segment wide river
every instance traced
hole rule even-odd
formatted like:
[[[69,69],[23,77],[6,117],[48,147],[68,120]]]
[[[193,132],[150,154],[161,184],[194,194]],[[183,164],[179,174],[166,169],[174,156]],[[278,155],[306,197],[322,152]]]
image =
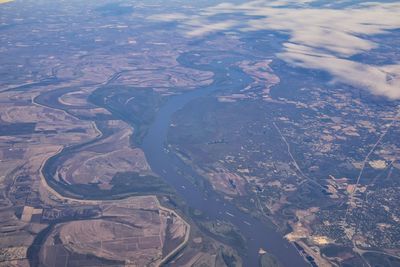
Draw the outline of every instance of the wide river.
[[[141,145],[150,166],[153,171],[163,177],[167,183],[174,187],[181,198],[186,202],[189,207],[200,210],[204,216],[211,220],[221,220],[229,222],[236,226],[239,231],[246,240],[246,249],[242,258],[245,267],[258,266],[259,257],[258,250],[262,248],[275,255],[284,266],[294,266],[298,267],[309,266],[293,245],[284,240],[281,234],[269,226],[241,211],[230,202],[225,200],[219,195],[212,191],[205,192],[190,181],[186,176],[191,176],[197,179],[203,179],[189,166],[182,161],[175,155],[166,149],[168,131],[173,115],[196,99],[209,96],[213,93],[227,91],[238,91],[246,87],[251,81],[250,77],[238,69],[233,62],[245,59],[238,56],[224,56],[208,64],[197,64],[201,58],[211,56],[204,52],[198,53],[183,53],[178,60],[185,67],[214,72],[214,80],[212,84],[171,97],[160,107]],[[43,173],[49,185],[63,195],[68,195],[68,185],[64,184],[60,185],[58,181],[54,179],[55,170],[57,163],[55,159],[72,150],[67,148],[58,155],[48,160],[43,169]],[[56,108],[63,108],[58,101],[47,101],[41,100],[43,105],[52,105]],[[43,241],[44,233],[39,236],[32,247],[39,246]],[[38,250],[32,249],[30,258],[36,262]],[[207,112],[205,109],[198,112]]]
[[[258,266],[259,257],[258,252],[261,247],[275,255],[284,266],[309,266],[293,246],[283,239],[281,234],[258,220],[243,212],[229,202],[222,198],[214,192],[202,192],[200,188],[191,183],[185,176],[189,175],[198,179],[203,179],[187,165],[166,149],[168,131],[173,115],[192,101],[198,98],[207,96],[216,91],[222,91],[228,89],[238,91],[246,87],[249,81],[249,77],[231,64],[236,59],[232,58],[205,65],[196,65],[192,61],[196,54],[186,53],[179,58],[179,62],[187,67],[211,71],[215,74],[214,81],[211,85],[176,96],[170,98],[158,111],[156,117],[142,143],[142,148],[150,165],[152,170],[164,178],[169,184],[173,186],[190,207],[200,210],[204,215],[213,220],[222,220],[230,222],[237,227],[246,240],[247,250],[243,258],[245,267]]]

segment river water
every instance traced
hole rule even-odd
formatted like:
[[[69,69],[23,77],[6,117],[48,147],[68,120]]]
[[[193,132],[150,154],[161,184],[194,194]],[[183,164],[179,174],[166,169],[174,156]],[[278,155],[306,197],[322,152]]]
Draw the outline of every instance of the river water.
[[[200,188],[191,183],[185,176],[189,175],[197,179],[203,179],[187,165],[166,149],[168,131],[173,115],[192,101],[201,97],[205,97],[218,90],[222,91],[228,89],[238,91],[246,86],[250,80],[248,76],[232,65],[233,58],[215,62],[206,66],[194,64],[193,59],[197,55],[189,53],[185,53],[179,58],[179,62],[187,67],[211,71],[215,74],[214,81],[211,85],[172,97],[160,108],[142,143],[142,148],[153,171],[163,177],[168,183],[174,187],[180,196],[191,207],[199,210],[211,220],[222,220],[230,222],[237,227],[246,240],[247,249],[243,257],[244,267],[258,266],[259,257],[258,252],[260,247],[275,255],[284,266],[294,266],[298,267],[309,266],[298,253],[295,247],[282,238],[281,234],[258,220],[241,211],[229,202],[223,199],[214,192],[202,192]]]
[[[246,240],[246,250],[242,256],[245,267],[258,266],[259,257],[258,252],[260,247],[275,255],[284,266],[294,266],[298,267],[309,266],[298,253],[295,247],[282,238],[281,234],[260,221],[241,211],[231,203],[225,200],[213,191],[206,192],[189,181],[188,176],[203,180],[193,169],[182,161],[175,155],[166,149],[168,131],[173,115],[194,100],[202,97],[206,97],[215,92],[229,91],[238,91],[246,87],[251,81],[250,77],[234,66],[234,62],[244,59],[231,56],[206,65],[196,64],[205,55],[197,53],[183,53],[178,60],[182,66],[214,72],[214,80],[212,84],[171,97],[161,106],[141,145],[151,169],[165,179],[167,183],[174,187],[179,195],[189,207],[200,210],[209,220],[220,220],[229,222],[236,226],[239,231]],[[85,144],[74,147],[66,148],[60,154],[49,159],[44,166],[43,173],[49,185],[63,195],[69,195],[68,185],[62,184],[54,178],[57,158]],[[33,267],[38,261],[38,249],[44,240],[45,230],[36,239],[30,250],[29,257]],[[61,105],[54,108],[63,108]],[[112,196],[107,196],[108,200]],[[49,105],[51,103],[42,103]],[[95,140],[88,143],[96,142]]]

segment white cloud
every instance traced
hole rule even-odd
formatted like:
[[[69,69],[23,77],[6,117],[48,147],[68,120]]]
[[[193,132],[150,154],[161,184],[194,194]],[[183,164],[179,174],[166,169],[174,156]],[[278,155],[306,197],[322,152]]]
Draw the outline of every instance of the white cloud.
[[[159,21],[169,22],[182,20],[189,19],[189,17],[183,14],[179,13],[170,13],[166,14],[159,14],[153,15],[147,18],[149,19]]]
[[[205,9],[197,15],[188,17],[181,15],[181,23],[185,26],[187,35],[191,37],[200,36],[214,32],[229,30],[247,31],[270,30],[282,31],[289,35],[289,42],[283,44],[283,52],[277,55],[282,59],[297,66],[328,71],[336,80],[366,89],[377,95],[382,95],[392,99],[400,99],[400,63],[389,66],[382,66],[368,65],[352,61],[348,58],[354,55],[367,52],[380,45],[369,40],[368,36],[385,33],[391,30],[400,28],[400,3],[367,3],[343,9],[313,8],[306,5],[309,0],[297,1],[273,1],[257,0],[238,5],[224,3]],[[231,15],[227,20],[220,19],[215,23],[212,16],[236,13],[246,15],[249,19],[233,20]],[[298,5],[293,8],[290,4]]]
[[[203,25],[194,29],[187,34],[190,36],[198,36],[206,34],[212,32],[214,32],[231,28],[237,24],[235,21],[231,20],[227,21],[219,22],[215,23],[211,23],[207,25]]]
[[[353,86],[363,88],[368,90],[375,94],[382,95],[392,99],[400,99],[400,78],[393,73],[400,74],[400,65],[396,65],[380,67],[373,66],[356,62],[349,60],[336,57],[331,55],[314,53],[310,48],[299,45],[293,44],[285,44],[285,52],[278,54],[278,57],[294,65],[304,67],[326,71],[328,72],[341,82],[349,84]]]

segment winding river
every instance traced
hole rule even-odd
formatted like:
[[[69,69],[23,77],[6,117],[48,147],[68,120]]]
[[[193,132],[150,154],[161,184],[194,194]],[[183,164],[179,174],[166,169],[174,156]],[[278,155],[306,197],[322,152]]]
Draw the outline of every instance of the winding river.
[[[192,101],[192,100],[209,95],[217,90],[222,91],[227,89],[238,91],[246,86],[250,79],[245,73],[241,72],[238,68],[231,66],[234,58],[216,62],[206,66],[193,64],[190,59],[196,56],[192,54],[183,54],[178,60],[184,66],[192,68],[211,71],[215,74],[214,81],[211,85],[173,97],[162,106],[158,112],[156,117],[142,143],[142,148],[153,171],[157,173],[161,176],[171,185],[177,190],[179,195],[183,198],[190,207],[195,208],[201,211],[210,219],[228,221],[235,225],[246,239],[247,249],[246,254],[243,258],[244,266],[258,266],[258,254],[259,248],[263,248],[275,255],[284,266],[295,266],[299,267],[308,265],[293,246],[283,239],[281,235],[258,220],[241,211],[229,202],[224,200],[214,192],[207,192],[207,197],[203,191],[192,183],[182,174],[193,176],[198,179],[203,179],[187,165],[175,156],[168,152],[165,147],[168,130],[173,115]]]
[[[174,187],[182,199],[192,208],[199,209],[209,220],[221,220],[229,222],[236,226],[246,240],[246,250],[242,256],[245,267],[258,266],[259,257],[258,250],[262,248],[275,255],[284,266],[293,266],[300,267],[308,265],[303,258],[297,251],[295,247],[282,238],[281,234],[260,221],[241,211],[231,203],[212,191],[205,192],[188,180],[185,176],[189,175],[197,179],[203,179],[189,166],[182,161],[175,155],[166,149],[168,131],[173,115],[192,101],[199,98],[208,96],[216,91],[233,90],[238,91],[246,86],[251,81],[250,77],[235,67],[233,63],[242,58],[232,56],[217,60],[211,64],[203,65],[195,63],[205,55],[197,53],[184,53],[178,59],[180,63],[186,67],[202,70],[212,71],[214,75],[213,84],[175,96],[170,97],[159,109],[154,120],[145,136],[141,145],[151,169],[165,179],[167,183]],[[44,171],[43,173],[50,186],[59,191],[67,190],[66,185],[56,187],[57,182],[52,175],[52,171]],[[45,165],[50,169],[56,166],[49,166],[56,161],[50,159]],[[64,196],[67,192],[58,192]]]

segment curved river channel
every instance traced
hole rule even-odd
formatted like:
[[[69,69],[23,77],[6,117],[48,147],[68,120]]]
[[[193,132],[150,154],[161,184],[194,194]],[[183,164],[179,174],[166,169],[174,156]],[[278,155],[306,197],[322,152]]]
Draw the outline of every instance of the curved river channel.
[[[234,66],[228,67],[234,62],[234,58],[216,62],[206,66],[193,64],[190,59],[196,56],[192,54],[183,54],[179,59],[180,63],[187,67],[214,72],[214,81],[211,85],[170,98],[159,110],[142,143],[142,148],[153,171],[157,173],[173,186],[190,207],[200,210],[211,220],[222,220],[230,222],[237,227],[246,240],[247,247],[246,255],[243,256],[243,262],[245,267],[258,266],[259,248],[263,248],[275,255],[284,266],[294,266],[299,267],[308,265],[293,246],[283,239],[281,234],[249,215],[241,211],[236,207],[213,192],[207,192],[207,196],[184,176],[189,175],[197,179],[203,179],[190,167],[165,149],[167,136],[172,117],[176,112],[183,108],[193,100],[209,95],[215,91],[232,90],[238,91],[246,86],[250,79],[247,75]]]
[[[140,146],[143,150],[151,169],[160,176],[170,185],[174,187],[181,198],[186,202],[189,207],[200,210],[204,216],[211,220],[221,220],[229,222],[236,226],[239,231],[246,240],[246,248],[242,257],[244,267],[259,266],[259,249],[262,248],[273,254],[285,266],[294,266],[298,267],[309,266],[304,259],[297,251],[295,247],[283,239],[282,235],[266,224],[241,211],[231,203],[212,191],[205,192],[190,181],[186,176],[191,176],[197,179],[203,179],[189,166],[182,161],[175,155],[166,149],[168,131],[173,115],[195,99],[208,96],[216,91],[221,92],[226,90],[233,91],[238,91],[246,87],[251,81],[250,77],[232,64],[244,58],[240,56],[232,56],[204,65],[196,64],[204,55],[198,53],[183,53],[178,60],[180,64],[186,67],[201,70],[214,72],[214,80],[212,84],[175,96],[170,97],[159,109]],[[54,178],[51,171],[46,171],[47,168],[52,169],[53,161],[49,160],[45,165],[45,170],[43,174],[49,185],[58,191],[65,190],[65,185],[60,187],[54,185],[58,183]],[[64,191],[58,193],[65,195]]]

